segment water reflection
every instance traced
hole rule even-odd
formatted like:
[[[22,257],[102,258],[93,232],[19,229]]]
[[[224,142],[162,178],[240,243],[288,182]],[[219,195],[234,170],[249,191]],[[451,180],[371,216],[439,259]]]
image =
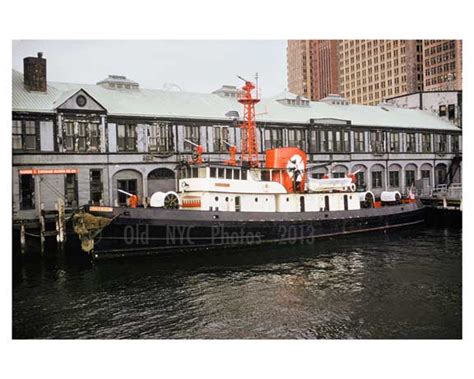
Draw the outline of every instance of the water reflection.
[[[418,228],[397,233],[341,238],[319,242],[314,245],[270,247],[265,250],[224,251],[106,262],[94,266],[87,262],[61,258],[56,260],[18,263],[14,264],[13,313],[14,338],[461,338],[461,232]]]

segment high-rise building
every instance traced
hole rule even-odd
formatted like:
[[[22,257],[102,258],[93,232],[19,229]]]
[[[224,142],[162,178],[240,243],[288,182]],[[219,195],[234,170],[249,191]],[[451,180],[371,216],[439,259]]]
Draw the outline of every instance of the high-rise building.
[[[352,103],[375,105],[387,98],[407,93],[423,90],[423,77],[422,40],[341,40],[339,44],[339,65],[340,93]]]
[[[427,91],[436,91],[445,90],[449,91],[458,90],[462,90],[462,40],[423,40],[424,80],[424,89]]]
[[[311,40],[289,40],[287,47],[287,68],[288,90],[297,95],[303,96],[309,99],[311,98],[312,90],[312,73]]]
[[[290,92],[307,97],[313,100],[319,100],[332,93],[338,93],[352,103],[374,105],[384,101],[385,99],[422,91],[462,91],[462,41],[458,40],[294,40],[288,42],[288,87]]]
[[[338,50],[339,40],[313,40],[311,42],[312,88],[311,100],[319,100],[326,97],[331,94],[339,94],[339,79],[338,58],[339,60]]]
[[[339,91],[338,50],[338,40],[289,40],[287,50],[288,90],[293,93],[307,98],[313,100],[319,100],[331,94],[337,94]]]

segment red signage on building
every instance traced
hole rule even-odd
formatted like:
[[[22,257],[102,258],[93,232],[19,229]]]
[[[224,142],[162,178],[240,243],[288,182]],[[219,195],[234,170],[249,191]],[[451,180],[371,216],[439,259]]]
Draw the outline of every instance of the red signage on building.
[[[20,175],[45,175],[64,174],[76,174],[80,171],[77,169],[23,169],[19,171]]]

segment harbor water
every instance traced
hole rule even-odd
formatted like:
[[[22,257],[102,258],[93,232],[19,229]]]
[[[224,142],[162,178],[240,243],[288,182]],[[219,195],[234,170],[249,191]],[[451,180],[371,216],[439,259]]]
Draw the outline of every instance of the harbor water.
[[[40,259],[13,259],[12,337],[16,339],[146,338],[151,339],[366,339],[462,339],[462,230],[421,226],[391,232],[348,236],[319,241],[311,245],[303,244],[256,248],[245,250],[231,250],[105,261],[92,264],[86,259],[68,254]]]

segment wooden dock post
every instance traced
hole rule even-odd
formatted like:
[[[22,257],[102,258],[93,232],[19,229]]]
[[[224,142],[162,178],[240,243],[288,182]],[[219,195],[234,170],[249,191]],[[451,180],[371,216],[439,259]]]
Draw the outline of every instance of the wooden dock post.
[[[40,205],[40,240],[41,248],[40,252],[42,256],[44,254],[45,236],[45,226],[44,209],[44,205],[42,202]]]
[[[66,240],[65,227],[65,208],[63,199],[59,198],[56,204],[57,215],[56,218],[56,238],[58,247],[58,251],[62,252],[64,248],[64,244]]]
[[[21,249],[21,253],[23,256],[26,252],[26,242],[25,227],[23,222],[22,221],[20,228],[20,239]]]

